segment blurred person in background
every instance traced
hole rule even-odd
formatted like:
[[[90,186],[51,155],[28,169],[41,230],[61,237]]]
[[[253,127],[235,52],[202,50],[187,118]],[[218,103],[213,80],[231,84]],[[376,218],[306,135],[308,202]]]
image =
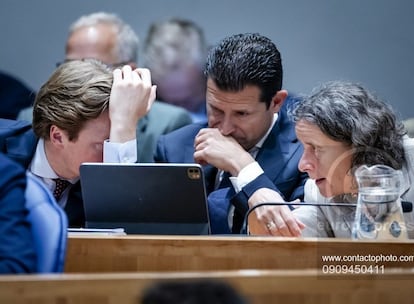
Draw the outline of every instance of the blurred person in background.
[[[157,85],[157,93],[158,99],[167,103],[182,107],[188,110],[192,118],[193,122],[203,122],[207,121],[206,112],[206,78],[204,74],[204,68],[208,49],[203,30],[196,24],[189,20],[175,18],[165,21],[157,22],[152,24],[148,32],[144,47],[144,65],[151,70],[153,82]]]
[[[121,67],[128,64],[133,70],[137,68],[137,61],[139,44],[139,40],[133,29],[120,18],[117,15],[104,12],[97,12],[91,14],[82,16],[70,26],[65,51],[65,61],[88,58],[93,58],[101,61],[111,68]],[[184,109],[156,101],[147,115],[140,119],[136,129],[137,135],[138,162],[152,162],[157,140],[160,135],[168,133],[185,125],[191,123],[191,118]],[[31,121],[32,113],[31,109],[27,111],[18,118]]]
[[[188,281],[166,282],[159,281],[152,284],[143,292],[141,299],[140,304],[201,304],[205,303],[212,304],[248,304],[248,301],[231,285],[223,281],[207,279],[197,279],[199,280]]]
[[[35,96],[35,92],[27,86],[21,81],[13,76],[0,71],[0,118],[12,119],[16,119],[20,111],[28,107],[31,107],[33,104]]]

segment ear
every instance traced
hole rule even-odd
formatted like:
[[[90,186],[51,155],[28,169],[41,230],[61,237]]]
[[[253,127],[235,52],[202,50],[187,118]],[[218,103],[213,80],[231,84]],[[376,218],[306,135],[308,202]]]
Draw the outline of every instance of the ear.
[[[288,94],[287,90],[279,90],[281,91],[277,91],[275,95],[273,97],[270,106],[274,113],[279,112],[279,111],[283,104]]]
[[[55,125],[52,125],[50,128],[50,140],[53,145],[57,147],[62,146],[66,143],[64,142],[67,141],[67,137],[66,132],[65,132],[61,129]]]

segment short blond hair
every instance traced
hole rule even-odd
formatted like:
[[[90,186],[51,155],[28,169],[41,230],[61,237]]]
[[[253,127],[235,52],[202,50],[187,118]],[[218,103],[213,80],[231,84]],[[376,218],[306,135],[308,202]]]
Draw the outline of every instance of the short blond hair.
[[[93,59],[85,59],[83,60],[75,60],[67,62],[59,66],[48,80],[40,89],[35,100],[33,112],[33,128],[36,135],[41,138],[49,139],[49,133],[51,125],[55,125],[64,130],[68,133],[69,140],[76,140],[85,123],[90,120],[96,118],[108,109],[110,96],[113,80],[113,76],[110,70],[105,64]]]

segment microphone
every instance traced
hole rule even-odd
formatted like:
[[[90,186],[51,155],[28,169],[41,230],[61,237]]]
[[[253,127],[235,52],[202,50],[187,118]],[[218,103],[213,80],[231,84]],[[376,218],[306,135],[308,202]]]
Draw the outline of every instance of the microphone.
[[[357,205],[358,204],[346,203],[323,203],[301,202],[295,203],[289,202],[264,202],[256,205],[248,209],[244,218],[242,231],[247,231],[249,215],[256,209],[260,207],[267,206],[279,206],[283,205],[292,206],[324,206],[331,207],[335,206],[340,207],[356,207]]]

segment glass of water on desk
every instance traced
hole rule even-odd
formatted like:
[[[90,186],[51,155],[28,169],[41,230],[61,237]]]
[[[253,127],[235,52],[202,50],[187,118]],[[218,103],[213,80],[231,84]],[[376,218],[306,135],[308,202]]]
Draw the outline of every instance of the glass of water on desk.
[[[382,165],[375,165],[370,167],[363,165],[356,170],[355,175],[358,185],[358,199],[354,225],[351,238],[357,239],[397,240],[400,241],[408,238],[401,205],[400,196],[400,192],[402,180],[402,173],[388,166]]]

